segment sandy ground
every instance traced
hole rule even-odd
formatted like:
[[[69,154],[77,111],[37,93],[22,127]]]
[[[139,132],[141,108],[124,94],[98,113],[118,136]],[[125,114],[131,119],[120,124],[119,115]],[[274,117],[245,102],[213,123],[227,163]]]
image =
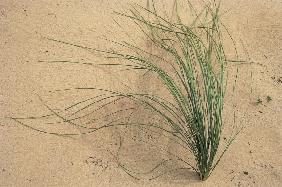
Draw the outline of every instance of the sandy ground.
[[[106,45],[97,38],[106,35],[111,38],[123,38],[121,30],[112,27],[112,10],[128,6],[125,2],[106,0],[43,0],[39,1],[25,0],[21,1],[11,0],[0,0],[0,7],[0,112],[0,186],[282,186],[282,119],[281,115],[282,111],[282,4],[282,0],[267,0],[239,1],[223,0],[225,10],[231,9],[224,16],[227,25],[238,44],[239,48],[245,48],[248,53],[242,53],[244,57],[248,57],[256,64],[239,66],[239,77],[235,97],[227,97],[225,117],[228,119],[231,102],[235,103],[238,111],[237,123],[244,123],[246,127],[232,146],[210,178],[204,182],[199,181],[196,175],[188,170],[170,172],[154,180],[135,180],[118,167],[108,150],[116,151],[116,140],[111,133],[104,131],[99,134],[95,134],[74,139],[60,137],[53,135],[41,133],[22,127],[15,122],[4,118],[10,116],[18,116],[23,117],[35,115],[43,115],[48,111],[36,95],[40,94],[49,105],[58,107],[66,105],[85,97],[91,97],[91,92],[76,93],[64,92],[51,94],[47,91],[82,86],[96,86],[104,88],[121,88],[121,79],[132,86],[138,87],[143,83],[133,74],[121,74],[110,69],[111,75],[115,74],[114,78],[109,78],[109,71],[86,67],[73,64],[65,65],[44,63],[39,60],[68,60],[89,62],[97,60],[87,51],[50,41],[42,37],[49,37],[87,46],[102,47]],[[143,172],[166,156],[161,151],[146,149],[151,147],[137,144],[122,151],[122,159],[130,168]],[[35,122],[36,127],[46,129],[52,132],[66,131],[77,132],[73,127],[62,125],[41,126],[45,120]],[[253,104],[259,99],[263,100],[261,104]],[[231,73],[236,71],[236,67],[230,67]],[[271,101],[267,102],[267,96],[272,97]],[[159,87],[153,83],[151,87]],[[134,33],[134,29],[127,30]],[[129,24],[124,22],[125,27]]]

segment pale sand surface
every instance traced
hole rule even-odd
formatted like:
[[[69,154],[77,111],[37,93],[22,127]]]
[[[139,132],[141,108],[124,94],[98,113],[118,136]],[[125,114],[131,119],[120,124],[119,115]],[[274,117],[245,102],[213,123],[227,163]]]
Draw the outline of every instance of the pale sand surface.
[[[205,182],[199,181],[196,175],[188,170],[181,170],[169,173],[152,181],[144,180],[136,181],[119,168],[110,154],[105,150],[116,150],[115,141],[112,134],[106,131],[76,139],[64,138],[48,134],[39,133],[18,125],[16,122],[2,118],[9,116],[23,116],[41,115],[48,111],[39,100],[36,94],[40,95],[51,104],[58,106],[63,106],[74,102],[83,97],[91,97],[91,93],[61,93],[50,96],[48,90],[52,90],[82,86],[94,86],[117,89],[121,87],[121,79],[125,80],[130,85],[137,87],[143,83],[133,73],[122,78],[125,74],[92,68],[76,65],[63,65],[38,62],[40,60],[83,60],[87,62],[96,60],[88,51],[46,40],[42,36],[54,38],[87,46],[104,47],[104,43],[97,39],[101,36],[107,35],[111,38],[125,39],[120,30],[112,27],[112,10],[127,6],[126,1],[108,0],[44,0],[40,1],[24,0],[20,1],[12,0],[0,0],[0,7],[0,119],[0,186],[282,186],[282,110],[282,0],[255,0],[251,1],[223,0],[224,9],[232,8],[224,17],[227,26],[241,49],[243,42],[251,60],[259,64],[239,66],[239,78],[237,84],[237,91],[234,97],[227,96],[225,119],[232,115],[230,102],[236,103],[238,111],[238,123],[245,123],[246,127],[224,157],[211,177]],[[141,148],[133,146],[123,150],[123,161],[137,171],[145,171],[166,156],[155,150],[146,150],[150,145]],[[65,131],[77,132],[75,128],[62,125],[55,126],[49,125],[47,129],[52,132]],[[259,97],[264,103],[257,105],[253,104]],[[266,96],[271,96],[272,101],[266,102]],[[231,75],[235,73],[236,68],[232,67]],[[133,28],[129,27],[128,32],[134,32]],[[152,84],[153,89],[159,85]],[[108,78],[114,73],[114,78]],[[37,125],[45,121],[39,121]],[[124,22],[125,28],[128,23]]]

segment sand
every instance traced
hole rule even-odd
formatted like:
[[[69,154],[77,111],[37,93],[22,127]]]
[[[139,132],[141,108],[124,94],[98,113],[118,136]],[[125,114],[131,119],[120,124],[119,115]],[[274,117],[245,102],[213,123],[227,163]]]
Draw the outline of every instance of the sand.
[[[67,60],[88,62],[97,60],[87,51],[48,40],[44,36],[86,46],[100,47],[107,46],[100,38],[106,35],[110,38],[124,39],[125,35],[119,34],[123,30],[113,26],[112,10],[127,6],[128,1],[120,2],[116,0],[53,0],[37,1],[27,0],[21,1],[9,0],[1,0],[0,5],[0,113],[0,186],[282,186],[282,116],[282,13],[282,0],[274,0],[235,1],[223,0],[223,6],[225,10],[230,10],[224,16],[224,20],[234,38],[243,57],[255,63],[251,65],[230,66],[231,76],[239,67],[239,76],[236,89],[235,96],[227,96],[225,116],[229,124],[231,117],[232,103],[236,103],[237,117],[237,124],[244,124],[245,128],[228,151],[214,172],[207,181],[201,182],[193,172],[188,170],[179,170],[168,173],[154,180],[136,180],[125,173],[117,164],[114,157],[106,150],[117,151],[116,138],[113,134],[120,131],[109,132],[105,131],[91,135],[79,137],[75,139],[41,133],[24,127],[12,120],[5,118],[12,116],[22,117],[45,114],[48,110],[38,98],[38,94],[51,106],[59,108],[67,105],[86,97],[90,97],[93,92],[62,92],[51,94],[47,91],[51,90],[78,87],[96,86],[104,88],[123,89],[122,80],[136,89],[145,89],[149,87],[158,90],[159,84],[147,85],[142,80],[133,73],[125,73],[108,69],[91,68],[74,64],[65,65],[42,62],[52,60]],[[144,172],[167,156],[149,145],[135,144],[134,142],[121,152],[121,160],[137,172]],[[32,122],[38,128],[42,128],[51,132],[77,132],[76,128],[66,125],[42,125],[44,120]],[[134,33],[136,29],[126,22],[122,23],[128,31]],[[174,148],[169,141],[165,146]],[[263,103],[255,104],[259,98]],[[271,101],[267,102],[267,96],[271,97]],[[133,136],[139,133],[130,131]],[[125,104],[120,102],[119,108]]]

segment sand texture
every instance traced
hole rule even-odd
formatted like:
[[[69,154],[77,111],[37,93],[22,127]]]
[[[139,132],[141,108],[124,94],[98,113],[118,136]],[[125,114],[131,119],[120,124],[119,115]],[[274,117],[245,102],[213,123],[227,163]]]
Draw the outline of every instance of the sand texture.
[[[177,162],[174,156],[162,150],[168,150],[185,158],[187,154],[178,149],[171,140],[161,137],[161,134],[150,132],[145,129],[135,128],[114,128],[102,130],[96,133],[81,135],[74,138],[65,137],[39,132],[23,126],[7,117],[17,117],[40,116],[50,113],[48,106],[57,111],[96,94],[95,90],[75,90],[70,88],[83,87],[96,87],[115,90],[137,90],[141,92],[148,90],[160,93],[164,92],[161,85],[152,75],[144,76],[133,71],[121,71],[115,68],[92,67],[73,63],[49,63],[45,61],[66,61],[88,63],[101,63],[103,59],[87,50],[49,40],[50,38],[89,47],[110,48],[112,44],[102,39],[122,41],[128,39],[124,31],[135,37],[130,38],[141,46],[150,48],[144,40],[138,36],[138,30],[129,20],[118,20],[122,27],[117,26],[113,20],[115,16],[112,12],[127,7],[130,1],[102,0],[0,0],[0,152],[0,186],[114,186],[278,186],[282,186],[282,41],[282,0],[222,0],[223,21],[236,42],[239,55],[253,63],[230,66],[230,83],[227,89],[231,90],[238,67],[238,79],[235,93],[227,93],[224,115],[225,125],[233,124],[233,111],[236,110],[236,124],[245,124],[244,129],[223,158],[214,172],[207,181],[202,182],[192,170],[182,169],[183,163]],[[40,119],[23,121],[34,127],[48,132],[65,133],[81,133],[80,129],[65,123],[53,123],[52,119]],[[118,102],[112,107],[104,108],[102,113],[128,106],[133,103]],[[150,173],[145,173],[167,158],[174,160]],[[136,173],[131,177],[117,164],[117,160]],[[147,119],[149,114],[140,112],[133,114],[134,118],[142,120]],[[227,45],[227,55],[234,55],[230,41]],[[148,140],[157,141],[162,148],[154,147]],[[147,1],[137,1],[145,6]],[[133,176],[137,176],[142,180],[136,180]],[[172,1],[167,1],[169,6]],[[88,116],[95,118],[99,116]]]

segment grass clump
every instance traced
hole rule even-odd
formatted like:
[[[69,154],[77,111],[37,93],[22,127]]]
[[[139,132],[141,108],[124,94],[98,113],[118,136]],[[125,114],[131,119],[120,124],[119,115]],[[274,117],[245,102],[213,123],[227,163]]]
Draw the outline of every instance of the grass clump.
[[[267,102],[268,102],[272,101],[272,97],[271,96],[267,96],[266,98]]]
[[[193,155],[195,161],[195,165],[190,165],[193,170],[199,174],[201,180],[206,180],[213,171],[239,131],[231,134],[224,149],[219,154],[218,151],[222,136],[223,122],[222,115],[223,111],[225,91],[227,82],[226,78],[227,76],[226,69],[228,61],[224,50],[223,35],[222,30],[226,30],[220,19],[220,3],[213,2],[204,4],[203,10],[197,14],[192,5],[188,0],[187,4],[193,14],[193,20],[189,23],[185,23],[178,13],[178,8],[177,1],[175,1],[174,8],[175,21],[160,13],[156,9],[154,1],[152,0],[149,7],[143,7],[139,5],[134,6],[126,13],[117,13],[119,16],[127,18],[136,24],[145,37],[150,43],[152,47],[151,52],[145,48],[139,47],[126,41],[113,43],[129,52],[123,52],[113,49],[107,50],[95,49],[53,39],[51,40],[81,48],[101,54],[109,60],[114,60],[116,63],[107,63],[99,65],[117,66],[135,70],[149,72],[156,76],[160,81],[169,94],[171,99],[152,94],[136,93],[124,93],[115,91],[92,88],[76,88],[77,90],[90,89],[94,89],[108,93],[73,104],[69,109],[77,105],[90,101],[90,103],[73,113],[76,114],[88,109],[94,105],[112,99],[113,101],[101,104],[100,109],[113,102],[122,99],[126,99],[139,105],[152,113],[152,115],[157,115],[162,121],[158,123],[142,123],[123,121],[125,122],[117,122],[113,121],[107,124],[97,128],[89,128],[87,133],[91,133],[104,128],[118,126],[144,126],[158,129],[170,134],[179,142]],[[87,115],[81,117],[73,118],[62,117],[59,113],[49,108],[54,115],[71,124],[77,126],[74,121]],[[130,111],[125,109],[105,115],[108,116],[115,115],[122,111]],[[79,127],[88,128],[82,124]],[[89,120],[88,124],[94,121]],[[87,63],[87,65],[96,65],[92,64]]]

